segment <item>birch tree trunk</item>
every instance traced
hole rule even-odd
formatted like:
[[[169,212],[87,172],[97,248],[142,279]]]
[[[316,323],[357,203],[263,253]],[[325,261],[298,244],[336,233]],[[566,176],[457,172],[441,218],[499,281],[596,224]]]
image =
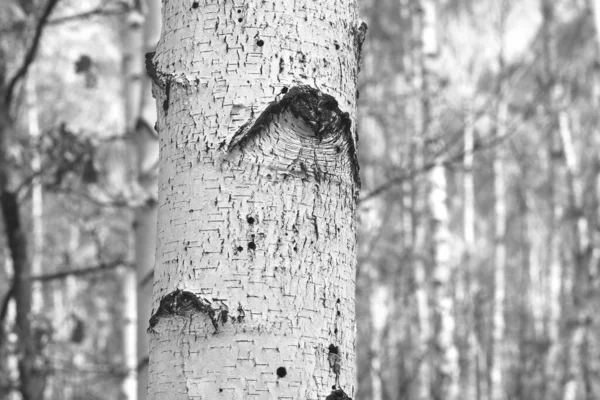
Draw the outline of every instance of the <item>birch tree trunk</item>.
[[[495,155],[493,163],[494,179],[494,204],[495,226],[494,273],[494,297],[492,343],[492,360],[490,372],[491,400],[501,400],[505,398],[504,367],[505,306],[506,290],[506,238],[506,194],[502,145],[500,145]],[[497,137],[501,139],[505,136],[507,107],[506,102],[501,100],[498,111]]]
[[[579,164],[575,149],[569,116],[566,110],[560,110],[559,115],[559,130],[566,163],[566,172],[569,218],[567,222],[570,234],[570,259],[573,269],[569,272],[572,276],[572,284],[571,293],[574,310],[573,320],[570,324],[570,338],[568,346],[568,363],[566,380],[563,397],[564,400],[575,400],[579,398],[589,399],[594,397],[589,392],[589,386],[585,384],[585,374],[588,364],[588,357],[583,351],[594,312],[588,309],[588,299],[590,288],[588,283],[590,278],[589,267],[586,259],[590,249],[588,241],[589,236],[587,223],[582,204],[582,185]]]
[[[465,109],[464,148],[463,164],[464,168],[463,183],[464,202],[463,221],[463,234],[465,245],[463,260],[463,264],[465,280],[465,292],[469,298],[468,303],[474,305],[468,307],[467,329],[467,357],[463,391],[467,398],[478,400],[482,398],[480,362],[481,352],[479,343],[474,299],[477,292],[476,271],[473,258],[474,258],[476,246],[475,233],[475,196],[474,173],[475,129],[475,113],[473,101],[469,99]]]
[[[557,198],[558,187],[557,180],[559,176],[557,164],[559,151],[556,143],[556,112],[553,98],[554,96],[556,73],[556,40],[554,32],[554,6],[552,0],[541,0],[543,54],[544,74],[544,114],[548,131],[547,147],[548,193],[548,200],[547,235],[545,239],[548,248],[547,257],[547,316],[547,335],[549,342],[549,347],[545,365],[545,377],[541,395],[546,398],[559,398],[561,383],[561,368],[559,363],[562,341],[560,330],[560,324],[562,312],[561,297],[563,290],[563,268],[560,254],[561,250],[558,225],[561,212],[561,205]]]
[[[32,246],[31,255],[31,269],[32,275],[37,276],[42,274],[43,249],[44,245],[43,212],[43,190],[40,177],[36,176],[32,179],[31,188],[31,211],[32,229],[31,242]],[[40,129],[38,121],[37,74],[33,65],[26,79],[27,107],[27,114],[29,135],[34,143],[38,142],[40,135]],[[32,291],[31,296],[32,300],[31,311],[34,316],[42,311],[43,301],[42,282],[33,282],[31,287]],[[38,151],[34,150],[31,162],[31,168],[34,174],[39,174],[41,167],[41,158]]]
[[[416,383],[416,398],[420,400],[426,400],[430,398],[432,377],[430,354],[430,344],[432,333],[429,291],[425,259],[427,255],[426,234],[426,207],[427,193],[420,189],[417,179],[412,179],[410,207],[411,211],[412,236],[410,241],[412,245],[411,259],[413,266],[415,285],[415,296],[419,328],[417,342],[417,358],[418,372]],[[411,14],[413,47],[412,51],[411,70],[413,80],[412,84],[415,95],[412,103],[413,111],[414,134],[411,146],[411,170],[419,170],[424,164],[425,142],[430,122],[429,96],[427,82],[427,73],[424,50],[425,46],[425,34],[426,30],[423,0],[412,3]]]
[[[357,21],[357,4],[353,1],[268,0],[243,2],[205,1],[163,2],[163,29],[156,53],[147,58],[157,100],[160,150],[158,233],[152,315],[149,330],[149,399],[326,399],[353,397],[355,390],[355,208],[359,182],[354,129],[358,62],[366,27]]]
[[[146,399],[148,383],[148,340],[146,331],[148,319],[151,313],[151,301],[156,244],[157,206],[157,182],[158,138],[154,129],[156,118],[156,106],[151,91],[151,82],[147,74],[140,71],[141,95],[134,130],[134,140],[137,153],[137,165],[138,185],[142,189],[143,203],[135,209],[134,225],[135,252],[137,284],[137,394],[138,400]],[[144,53],[155,50],[160,33],[160,2],[156,0],[147,0],[144,9],[144,31],[139,33],[142,37],[140,41],[144,48]],[[142,51],[138,47],[136,55],[137,65],[143,66]]]

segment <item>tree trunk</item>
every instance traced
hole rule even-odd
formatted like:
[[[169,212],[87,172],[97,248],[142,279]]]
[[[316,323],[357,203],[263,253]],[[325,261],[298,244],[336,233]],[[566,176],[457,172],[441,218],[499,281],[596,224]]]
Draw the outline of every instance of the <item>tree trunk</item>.
[[[154,129],[156,118],[156,109],[151,90],[151,82],[147,74],[142,73],[142,94],[139,114],[137,118],[135,133],[135,140],[137,152],[137,159],[138,183],[142,189],[145,199],[142,205],[136,208],[134,225],[135,233],[135,252],[137,283],[137,307],[138,327],[137,352],[138,400],[143,400],[147,397],[148,377],[148,355],[147,322],[151,314],[151,305],[157,229],[157,173],[158,151],[158,138]],[[144,34],[145,52],[155,51],[160,33],[160,0],[147,0],[144,24]]]
[[[463,298],[467,304],[472,304],[467,307],[466,330],[467,343],[466,369],[464,376],[464,382],[463,391],[468,399],[480,400],[482,396],[479,361],[481,351],[478,336],[474,299],[477,292],[477,278],[474,257],[476,248],[475,233],[475,202],[474,169],[475,114],[473,101],[469,99],[465,109],[464,148],[463,164],[464,168],[463,185],[464,200],[463,223],[463,234],[465,245],[463,261],[464,290],[466,294]]]
[[[588,309],[587,298],[590,288],[588,284],[590,276],[588,264],[586,259],[589,253],[588,230],[581,199],[582,189],[578,161],[573,142],[569,116],[566,110],[560,110],[559,115],[559,131],[566,163],[566,176],[569,217],[566,222],[570,233],[570,254],[572,282],[571,294],[573,307],[573,319],[569,324],[570,329],[569,333],[567,379],[565,384],[563,400],[575,400],[581,398],[590,399],[589,386],[585,384],[585,374],[588,364],[588,357],[583,350],[587,338],[593,311]]]
[[[417,361],[416,398],[420,400],[430,399],[433,379],[432,368],[430,356],[432,333],[429,288],[426,264],[427,250],[426,230],[427,192],[423,190],[419,180],[412,179],[410,207],[411,211],[412,235],[411,242],[412,246],[411,261],[413,265],[415,285],[415,297],[418,318]],[[430,122],[430,94],[428,89],[426,56],[425,52],[426,42],[425,38],[427,29],[424,5],[425,0],[419,0],[412,4],[411,15],[413,47],[410,69],[412,73],[412,83],[415,95],[412,103],[413,113],[414,134],[412,139],[410,168],[415,172],[423,168],[426,148],[424,144],[427,139]]]
[[[355,387],[355,214],[358,183],[355,128],[356,86],[360,48],[367,27],[358,23],[356,2],[268,1],[239,4],[203,1],[163,3],[163,32],[155,54],[146,63],[155,82],[154,93],[157,98],[160,157],[157,246],[153,300],[154,312],[150,320],[149,398],[316,399],[354,397]]]
[[[454,270],[452,263],[450,243],[449,217],[447,203],[447,193],[446,170],[442,164],[437,164],[430,173],[430,181],[429,206],[432,218],[432,240],[434,268],[433,273],[433,294],[432,298],[435,326],[434,336],[436,352],[435,367],[436,378],[434,394],[436,399],[454,400],[459,398],[459,354],[454,342],[455,330],[455,320],[454,316],[455,308],[452,287],[452,278]]]
[[[38,276],[42,274],[42,268],[44,241],[43,216],[43,193],[41,181],[39,176],[35,176],[32,180],[31,185],[31,209],[32,229],[31,242],[32,246],[31,255],[31,271],[34,276]],[[29,72],[26,82],[27,104],[27,112],[29,135],[34,143],[38,142],[40,135],[40,130],[38,120],[37,91],[37,76],[34,67]],[[31,295],[32,299],[32,314],[35,315],[41,313],[43,302],[42,282],[33,282]],[[33,174],[39,174],[41,167],[41,157],[38,151],[34,150],[31,162],[31,169]]]
[[[493,162],[494,180],[494,207],[495,231],[494,270],[494,296],[492,342],[492,355],[490,377],[491,400],[502,400],[506,396],[504,379],[505,315],[506,280],[505,276],[506,272],[506,194],[504,171],[504,159],[501,144],[497,149]],[[498,109],[497,137],[501,139],[505,136],[507,107],[506,101],[501,100]]]

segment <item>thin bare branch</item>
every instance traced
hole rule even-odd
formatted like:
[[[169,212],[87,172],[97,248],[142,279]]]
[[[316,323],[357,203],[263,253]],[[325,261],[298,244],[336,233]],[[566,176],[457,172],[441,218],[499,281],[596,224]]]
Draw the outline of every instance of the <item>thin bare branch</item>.
[[[122,266],[127,267],[133,267],[132,263],[121,260],[116,260],[106,263],[102,263],[92,267],[80,268],[53,273],[36,276],[32,276],[29,280],[45,282],[49,281],[63,279],[69,276],[83,276],[101,272],[109,271]]]
[[[31,45],[26,53],[21,65],[13,77],[9,79],[5,95],[5,105],[9,107],[13,96],[16,84],[23,78],[25,77],[37,53],[37,51],[44,28],[46,25],[49,17],[59,0],[48,0],[45,8],[37,24]]]

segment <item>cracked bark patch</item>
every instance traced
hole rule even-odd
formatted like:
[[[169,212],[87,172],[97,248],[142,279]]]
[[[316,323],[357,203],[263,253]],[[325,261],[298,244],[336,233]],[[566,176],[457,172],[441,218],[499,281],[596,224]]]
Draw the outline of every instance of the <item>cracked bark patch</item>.
[[[250,119],[234,134],[228,143],[221,143],[227,154],[226,160],[235,165],[243,161],[256,162],[260,160],[261,166],[301,179],[314,180],[318,182],[329,179],[352,183],[358,188],[360,184],[358,161],[352,132],[351,121],[348,113],[341,110],[335,98],[309,86],[298,86],[290,88],[279,100],[272,101],[258,117],[252,112]]]

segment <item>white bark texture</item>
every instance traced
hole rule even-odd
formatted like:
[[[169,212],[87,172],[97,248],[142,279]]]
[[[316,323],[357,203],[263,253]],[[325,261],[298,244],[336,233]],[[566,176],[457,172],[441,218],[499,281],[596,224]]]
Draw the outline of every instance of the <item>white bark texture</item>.
[[[124,117],[127,135],[137,139],[136,127],[141,107],[141,101],[143,90],[143,32],[142,28],[144,20],[142,10],[133,8],[128,14],[125,20],[127,34],[124,38],[124,56],[123,60],[124,84]],[[140,266],[139,245],[139,230],[136,230],[134,238],[135,242],[135,253],[137,265],[136,270],[126,269],[124,273],[123,291],[124,303],[123,312],[124,316],[123,341],[126,375],[122,384],[122,391],[127,400],[136,400],[138,393],[138,378],[137,373],[139,340],[138,327],[138,283],[139,270],[145,265]],[[136,219],[135,226],[140,223]]]
[[[43,209],[43,190],[40,177],[36,176],[32,179],[31,190],[31,209],[32,231],[31,271],[33,276],[38,276],[42,274],[44,240]],[[41,133],[39,125],[38,116],[37,81],[37,75],[34,67],[29,71],[26,82],[26,90],[28,103],[27,112],[29,134],[34,142],[38,141]],[[33,315],[39,314],[42,310],[44,301],[42,283],[34,281],[31,286],[32,290],[31,296],[32,302],[31,311]],[[38,174],[41,168],[41,157],[39,151],[34,151],[31,163],[31,168],[34,174]]]
[[[504,340],[506,327],[505,316],[506,285],[506,187],[504,165],[504,153],[500,145],[496,152],[493,163],[494,179],[494,197],[495,231],[494,270],[494,298],[492,344],[492,361],[490,371],[491,400],[501,400],[506,398],[504,370],[505,347]],[[507,112],[507,102],[501,101],[498,110],[497,136],[501,140],[506,134]]]
[[[455,308],[452,290],[452,282],[454,274],[454,267],[451,252],[449,221],[449,214],[447,204],[447,184],[445,166],[440,162],[431,170],[429,178],[430,187],[429,196],[429,207],[431,215],[432,228],[431,229],[434,265],[433,276],[433,293],[432,297],[434,322],[435,360],[435,386],[433,390],[436,398],[451,400],[458,399],[460,395],[459,380],[459,354],[454,340],[456,323],[453,312]]]
[[[262,0],[248,1],[163,1],[163,31],[155,56],[148,56],[148,69],[155,81],[154,93],[157,99],[160,151],[158,233],[153,301],[154,313],[150,321],[149,399],[327,399],[353,397],[355,390],[355,214],[358,179],[354,130],[358,60],[365,27],[358,22],[355,1]]]

